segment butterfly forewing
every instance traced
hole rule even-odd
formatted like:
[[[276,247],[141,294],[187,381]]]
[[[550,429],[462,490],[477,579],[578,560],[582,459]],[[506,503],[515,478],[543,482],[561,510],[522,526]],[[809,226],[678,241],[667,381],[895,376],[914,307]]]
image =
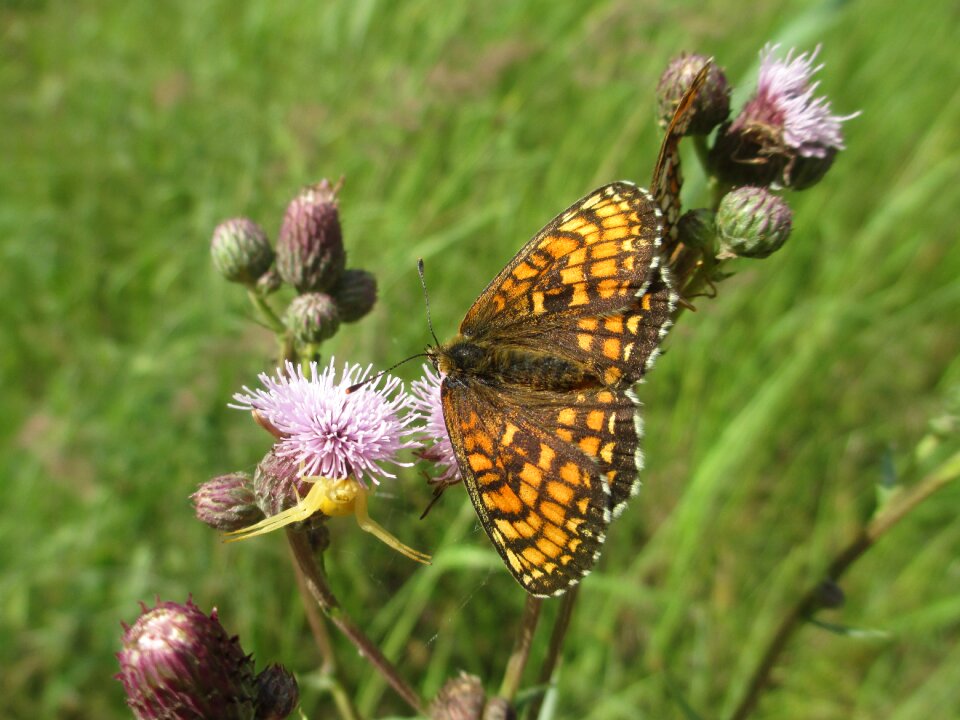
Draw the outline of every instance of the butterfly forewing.
[[[539,322],[557,323],[568,317],[619,312],[642,291],[656,262],[661,230],[659,210],[648,192],[627,182],[617,182],[597,189],[561,213],[539,232],[489,284],[468,312],[461,326],[461,333],[468,336],[484,335],[491,338],[524,336]],[[517,324],[524,328],[519,332],[514,328]]]

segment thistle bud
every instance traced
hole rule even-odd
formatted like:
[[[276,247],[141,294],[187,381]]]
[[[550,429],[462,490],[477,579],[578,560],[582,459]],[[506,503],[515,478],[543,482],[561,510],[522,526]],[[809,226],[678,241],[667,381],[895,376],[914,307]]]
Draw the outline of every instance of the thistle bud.
[[[254,489],[258,506],[267,518],[274,516],[297,505],[300,499],[307,496],[313,484],[302,479],[299,474],[299,465],[294,460],[279,456],[272,449],[258,465],[254,477]],[[290,528],[308,533],[310,541],[314,549],[319,551],[325,549],[329,543],[329,535],[326,523],[327,518],[322,512],[316,512],[307,520],[290,524]]]
[[[377,300],[377,282],[373,274],[364,270],[354,269],[349,269],[344,271],[333,291],[333,296],[336,303],[341,321],[348,323],[355,322],[370,312]]]
[[[253,660],[243,652],[237,637],[231,638],[220,624],[215,609],[208,618],[191,600],[184,604],[163,601],[150,611],[143,605],[143,613],[133,626],[126,627],[122,642],[123,648],[117,655],[121,672],[115,677],[123,683],[127,696],[127,702],[138,720],[166,720],[172,718],[221,718],[225,720],[255,720],[256,689]]]
[[[235,473],[215,477],[199,485],[197,491],[190,496],[194,506],[196,517],[210,527],[227,532],[241,529],[259,521],[263,515],[256,503],[251,477],[245,473]]]
[[[256,677],[257,692],[256,711],[256,720],[281,720],[289,716],[297,706],[299,702],[299,691],[297,683],[293,675],[282,666],[278,665],[270,665]]]
[[[721,200],[716,219],[721,248],[720,257],[738,256],[756,258],[767,257],[781,247],[789,236],[792,223],[792,211],[783,199],[763,187],[740,187],[728,194]]]
[[[277,269],[283,280],[292,285],[300,292],[325,291],[333,287],[345,268],[345,256],[335,188],[328,181],[324,180],[317,185],[305,189],[288,205],[277,243]]]
[[[716,224],[716,216],[714,212],[708,209],[703,208],[689,211],[680,216],[677,227],[679,240],[686,246],[700,250],[710,255],[714,255],[717,235]]]
[[[730,90],[724,71],[713,63],[708,71],[703,85],[694,100],[685,135],[706,135],[728,118],[730,107]],[[666,127],[672,118],[680,101],[702,68],[710,59],[702,55],[685,53],[671,61],[659,80],[657,91],[660,125]]]
[[[340,323],[340,317],[337,306],[332,297],[324,293],[306,293],[295,298],[289,306],[284,316],[284,324],[300,344],[319,343],[333,336],[339,327]]]
[[[215,228],[211,242],[211,254],[213,263],[218,272],[230,281],[252,286],[270,267],[274,258],[274,253],[264,230],[254,222],[246,218],[235,218],[223,222]]]
[[[429,714],[430,720],[481,720],[485,701],[485,696],[482,683],[479,677],[461,672],[458,677],[452,678],[445,683],[431,704]]]
[[[257,504],[266,517],[273,516],[296,505],[299,497],[305,497],[311,486],[300,478],[298,465],[294,460],[277,455],[273,449],[264,456],[256,468],[253,484]]]

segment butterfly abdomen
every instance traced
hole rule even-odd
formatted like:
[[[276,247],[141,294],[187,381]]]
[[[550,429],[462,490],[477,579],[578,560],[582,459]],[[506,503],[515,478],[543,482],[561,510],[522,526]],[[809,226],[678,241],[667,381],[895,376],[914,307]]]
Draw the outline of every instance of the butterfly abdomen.
[[[472,341],[461,336],[438,350],[440,371],[456,380],[472,380],[499,387],[514,386],[519,389],[551,390],[557,392],[579,390],[600,385],[599,380],[583,365],[550,353],[516,347],[506,347]]]

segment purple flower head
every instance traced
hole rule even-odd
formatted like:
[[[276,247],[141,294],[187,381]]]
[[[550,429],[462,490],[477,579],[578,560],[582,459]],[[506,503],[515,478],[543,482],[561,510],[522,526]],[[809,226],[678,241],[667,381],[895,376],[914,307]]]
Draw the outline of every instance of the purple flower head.
[[[783,142],[803,157],[826,157],[830,149],[844,150],[841,123],[859,115],[855,113],[845,116],[833,115],[828,98],[813,96],[820,82],[811,82],[812,76],[823,68],[823,64],[813,65],[820,50],[819,44],[811,54],[802,53],[793,58],[794,49],[790,50],[782,61],[774,56],[780,45],[767,45],[762,50],[757,92],[740,117],[756,113],[761,117],[768,114],[773,125],[782,125]]]
[[[256,698],[254,663],[244,652],[237,637],[230,637],[220,623],[215,610],[208,616],[188,599],[187,603],[160,602],[152,610],[142,605],[142,614],[132,626],[125,625],[121,651],[117,655],[121,669],[116,678],[122,682],[127,695],[127,702],[137,720],[158,720],[162,718],[187,718],[218,717],[227,720],[242,720],[253,717]]]
[[[841,124],[860,113],[840,116],[833,113],[829,100],[824,96],[815,96],[818,85],[812,78],[824,65],[814,63],[821,47],[809,54],[802,53],[795,56],[792,48],[783,60],[775,56],[780,46],[767,44],[762,51],[757,91],[733,122],[722,128],[711,154],[711,160],[719,176],[733,185],[777,185],[802,190],[818,182],[830,167],[837,152],[845,148]]]
[[[448,434],[442,410],[441,393],[441,375],[429,365],[423,364],[424,375],[422,379],[411,382],[411,391],[413,398],[413,406],[424,422],[423,433],[432,440],[432,446],[418,453],[421,457],[435,464],[441,472],[430,482],[446,485],[455,484],[462,479],[454,450]]]
[[[338,381],[333,359],[321,373],[316,363],[310,363],[309,376],[288,361],[285,370],[278,369],[275,378],[263,373],[258,376],[264,388],[253,390],[244,386],[244,393],[235,394],[233,408],[255,412],[279,433],[280,438],[273,449],[278,457],[289,459],[300,466],[299,475],[304,478],[317,477],[340,479],[353,476],[366,488],[366,476],[376,485],[382,477],[395,478],[382,464],[408,466],[412,464],[398,460],[398,451],[420,447],[421,443],[412,437],[417,431],[409,427],[417,418],[415,413],[404,412],[412,407],[414,400],[404,392],[400,379],[384,374],[348,394],[346,389],[370,377],[372,366],[363,369],[358,365],[345,364]]]

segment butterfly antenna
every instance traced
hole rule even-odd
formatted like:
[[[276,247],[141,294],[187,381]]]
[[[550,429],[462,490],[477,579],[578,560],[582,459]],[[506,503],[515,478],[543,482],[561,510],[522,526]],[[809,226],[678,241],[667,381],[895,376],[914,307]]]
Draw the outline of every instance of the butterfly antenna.
[[[351,394],[370,382],[374,382],[385,374],[390,372],[401,365],[413,359],[421,357],[430,357],[425,353],[417,353],[398,362],[386,369],[379,372],[372,376],[350,386],[344,390],[345,394]]]
[[[436,345],[439,347],[440,343],[435,334],[432,324],[428,293],[425,281],[424,266],[424,262],[422,258],[418,260],[418,272],[423,292],[429,331]]]

